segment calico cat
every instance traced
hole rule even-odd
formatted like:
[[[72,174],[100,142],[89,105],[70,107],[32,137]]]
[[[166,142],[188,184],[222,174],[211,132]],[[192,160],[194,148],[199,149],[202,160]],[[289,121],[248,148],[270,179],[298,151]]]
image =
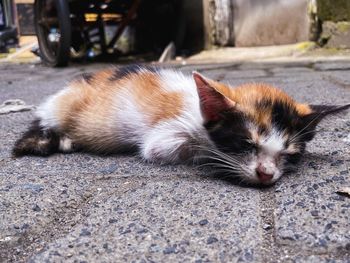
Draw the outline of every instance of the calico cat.
[[[151,162],[170,163],[199,161],[235,175],[248,182],[263,184],[273,184],[285,171],[294,166],[304,152],[306,143],[314,137],[316,125],[326,116],[350,108],[350,104],[342,106],[315,106],[299,103],[280,90],[266,84],[247,84],[234,88],[207,78],[196,72],[189,76],[174,70],[130,66],[125,68],[117,68],[105,70],[92,74],[86,74],[70,83],[68,87],[47,99],[36,111],[37,118],[29,129],[16,143],[13,150],[14,156],[31,155],[47,156],[57,152],[70,152],[81,150],[105,154],[136,148],[144,159]]]

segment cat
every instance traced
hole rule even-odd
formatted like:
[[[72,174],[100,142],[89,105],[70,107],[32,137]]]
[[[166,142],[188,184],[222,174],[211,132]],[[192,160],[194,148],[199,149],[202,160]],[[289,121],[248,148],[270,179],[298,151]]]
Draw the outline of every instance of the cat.
[[[196,71],[191,76],[172,69],[162,69],[138,66],[129,66],[122,68],[113,68],[86,75],[72,81],[69,86],[48,98],[36,111],[36,117],[31,126],[15,144],[13,151],[14,156],[32,155],[47,156],[57,152],[67,153],[81,150],[104,154],[115,153],[126,150],[136,149],[145,161],[164,163],[201,162],[238,177],[249,183],[269,185],[277,181],[283,173],[294,167],[304,152],[306,143],[313,139],[317,125],[324,117],[350,108],[350,104],[339,106],[321,105],[315,106],[296,102],[284,92],[267,84],[245,84],[234,88],[205,77]]]

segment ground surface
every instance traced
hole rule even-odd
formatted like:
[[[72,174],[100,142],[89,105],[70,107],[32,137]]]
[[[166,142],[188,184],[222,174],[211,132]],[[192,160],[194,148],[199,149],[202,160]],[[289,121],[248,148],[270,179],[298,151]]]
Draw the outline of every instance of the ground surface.
[[[0,262],[245,262],[350,262],[350,198],[335,193],[341,186],[350,186],[350,112],[328,120],[320,126],[318,135],[308,147],[308,152],[303,160],[297,173],[283,177],[274,187],[259,189],[238,186],[227,181],[212,178],[194,167],[182,166],[160,166],[141,163],[139,158],[131,156],[96,156],[85,154],[55,155],[49,158],[25,157],[17,160],[10,157],[11,147],[33,118],[33,112],[19,112],[0,116]],[[233,85],[249,81],[273,83],[303,102],[344,104],[350,102],[350,62],[339,62],[321,63],[297,62],[293,63],[235,64],[213,64],[181,67],[185,73],[195,69],[210,77],[228,82]],[[47,96],[58,90],[75,76],[83,72],[96,70],[107,65],[74,66],[64,69],[51,69],[38,65],[10,65],[0,65],[0,103],[8,99],[22,99],[28,104],[37,105]]]

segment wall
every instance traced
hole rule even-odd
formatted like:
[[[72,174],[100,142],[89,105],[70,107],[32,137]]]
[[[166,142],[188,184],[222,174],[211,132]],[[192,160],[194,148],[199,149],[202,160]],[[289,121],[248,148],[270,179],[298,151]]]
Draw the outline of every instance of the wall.
[[[329,48],[350,48],[350,0],[314,0],[316,16],[320,24],[321,33],[319,37],[318,42],[322,45]]]
[[[308,40],[309,36],[309,21],[307,9],[309,0],[216,0],[203,0],[208,7],[207,15],[209,16],[209,24],[207,32],[210,36],[211,44],[222,46],[254,46],[275,45],[293,43]]]
[[[309,30],[309,21],[307,13],[307,0],[233,0],[234,12],[233,18],[234,20],[234,26],[235,46],[253,46],[276,45],[294,43],[308,40]]]
[[[19,31],[20,35],[35,35],[34,22],[34,15],[33,8],[34,0],[15,0],[17,11],[17,18],[19,27]]]

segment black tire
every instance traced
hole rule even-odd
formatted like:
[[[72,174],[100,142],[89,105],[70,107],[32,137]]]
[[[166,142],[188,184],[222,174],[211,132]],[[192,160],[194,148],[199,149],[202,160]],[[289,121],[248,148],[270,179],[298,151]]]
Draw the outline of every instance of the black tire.
[[[186,33],[187,27],[186,25],[187,21],[185,9],[183,0],[181,0],[174,3],[177,4],[175,11],[176,9],[177,13],[176,11],[177,16],[175,30],[174,40],[177,52],[182,48],[185,40]]]
[[[35,0],[34,7],[35,28],[40,50],[40,55],[43,62],[47,65],[53,67],[62,67],[67,65],[70,57],[71,37],[71,26],[70,13],[68,4],[68,0]],[[55,35],[54,40],[49,40],[53,38]],[[55,34],[51,32],[55,30]]]

